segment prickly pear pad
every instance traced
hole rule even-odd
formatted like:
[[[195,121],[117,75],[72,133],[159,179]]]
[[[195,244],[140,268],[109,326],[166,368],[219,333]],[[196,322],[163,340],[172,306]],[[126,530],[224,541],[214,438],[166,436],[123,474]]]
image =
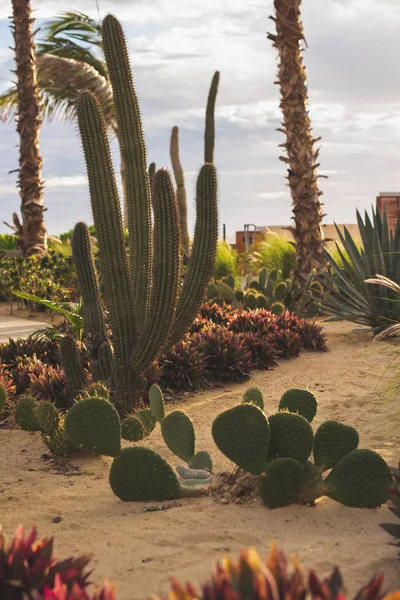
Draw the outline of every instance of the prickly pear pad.
[[[304,473],[303,465],[296,460],[291,458],[279,458],[266,465],[265,472],[259,477],[259,489],[260,495],[264,503],[270,508],[275,508],[287,506],[295,502],[302,484]]]
[[[212,432],[215,443],[221,452],[241,468],[255,475],[260,475],[265,469],[270,437],[270,429],[268,421],[264,413],[256,405],[245,403],[230,409],[217,416],[213,423]]]
[[[42,431],[47,434],[51,433],[58,427],[59,421],[59,414],[57,409],[54,404],[48,401],[40,402],[36,412],[36,418]]]
[[[149,409],[142,409],[137,411],[136,411],[134,416],[140,421],[143,427],[144,432],[144,436],[150,435],[154,429],[157,423],[157,419],[156,418]]]
[[[356,449],[345,455],[335,466],[324,481],[324,491],[327,496],[347,506],[363,508],[374,508],[384,503],[388,497],[388,488],[392,482],[392,476],[389,467],[381,456],[375,452],[367,449]]]
[[[141,422],[134,416],[130,416],[132,417],[128,417],[121,422],[121,434],[123,439],[132,442],[136,442],[142,440],[144,436],[144,430]]]
[[[164,440],[169,449],[177,456],[188,463],[195,453],[195,433],[192,421],[191,420],[188,415],[181,411],[173,411],[161,422],[161,429]]]
[[[315,395],[311,392],[305,389],[291,389],[283,394],[279,404],[279,411],[287,410],[292,413],[296,413],[302,416],[311,423],[316,414],[318,405]]]
[[[161,390],[159,386],[153,383],[149,390],[149,403],[151,412],[160,423],[162,422],[165,417],[165,408],[162,390]]]
[[[110,470],[109,481],[114,494],[122,501],[162,501],[181,497],[181,487],[177,477],[172,469],[165,460],[155,452],[150,449],[137,446],[121,450],[120,455],[114,459]]]
[[[353,450],[357,449],[359,442],[359,437],[358,433],[353,427],[345,425],[337,421],[329,420],[320,425],[316,432],[314,438],[314,463],[323,470],[330,469],[344,456]]]
[[[212,472],[213,464],[212,459],[210,455],[207,451],[198,451],[189,462],[189,466],[191,469],[206,470]]]
[[[64,424],[65,430],[67,435],[75,445],[90,452],[114,457],[119,455],[121,447],[121,428],[120,419],[117,411],[113,405],[108,401],[102,398],[97,398],[91,397],[78,401],[68,412]]]
[[[17,404],[15,408],[14,417],[17,424],[22,430],[33,432],[42,430],[41,429],[36,417],[36,411],[39,406],[39,402],[33,398],[29,397],[25,397],[19,402]]]
[[[271,436],[268,455],[268,460],[272,460],[278,458],[293,458],[304,464],[307,461],[312,451],[313,443],[313,431],[308,421],[300,415],[286,412],[280,412],[269,417]]]
[[[257,388],[255,387],[251,387],[246,390],[246,391],[243,396],[243,398],[242,402],[245,403],[251,403],[257,406],[262,410],[264,410],[264,404],[262,392]]]

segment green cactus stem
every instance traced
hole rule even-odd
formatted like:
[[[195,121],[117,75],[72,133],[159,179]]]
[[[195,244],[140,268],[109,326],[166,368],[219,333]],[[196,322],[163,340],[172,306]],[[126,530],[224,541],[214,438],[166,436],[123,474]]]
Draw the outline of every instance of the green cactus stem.
[[[216,98],[218,90],[220,75],[219,71],[215,71],[210,87],[207,103],[204,140],[204,163],[214,163],[215,130],[215,116],[214,118]]]
[[[124,188],[129,236],[129,253],[126,248],[121,210],[104,119],[94,96],[84,91],[77,100],[77,114],[87,168],[92,209],[99,248],[99,260],[103,299],[99,299],[98,284],[84,230],[77,234],[74,261],[86,263],[77,268],[79,284],[88,313],[88,335],[92,365],[98,361],[100,369],[95,374],[95,379],[111,381],[111,398],[121,416],[127,416],[139,403],[147,382],[141,374],[148,368],[162,348],[179,341],[195,318],[213,269],[218,235],[217,178],[214,166],[208,163],[201,168],[196,185],[196,224],[191,258],[179,298],[181,237],[177,202],[170,175],[162,168],[154,176],[151,190],[146,163],[146,154],[140,110],[133,84],[125,40],[120,23],[111,15],[107,15],[102,24],[103,46],[113,93],[122,159],[125,167]],[[112,335],[112,347],[106,339],[101,307],[104,302]]]
[[[177,410],[169,414],[161,423],[161,431],[165,442],[168,448],[177,456],[186,462],[189,462],[195,453],[195,433],[192,421],[184,412]]]
[[[262,410],[264,410],[264,404],[263,395],[260,389],[256,387],[251,387],[246,390],[246,391],[243,396],[243,398],[242,402],[245,403],[251,403],[257,406]]]
[[[60,350],[61,356],[61,363],[66,377],[68,393],[70,399],[73,399],[83,392],[87,384],[87,377],[83,367],[77,343],[72,335],[65,335],[61,340]]]
[[[313,451],[315,464],[324,471],[332,468],[340,459],[353,450],[357,449],[359,442],[359,434],[353,427],[345,425],[337,421],[329,420],[321,424],[315,433]]]
[[[181,245],[182,251],[185,257],[190,257],[190,241],[188,227],[186,190],[185,185],[184,174],[180,159],[179,146],[179,130],[177,126],[174,126],[171,131],[170,144],[170,158],[176,184],[176,193],[178,205],[181,230]]]

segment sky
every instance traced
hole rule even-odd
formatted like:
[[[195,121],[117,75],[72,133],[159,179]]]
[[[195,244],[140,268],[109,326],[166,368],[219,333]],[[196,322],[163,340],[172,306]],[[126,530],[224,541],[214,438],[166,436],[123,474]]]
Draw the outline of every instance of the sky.
[[[181,161],[185,172],[191,232],[194,226],[194,190],[196,175],[202,163],[205,107],[210,83],[216,69],[221,73],[216,109],[215,163],[219,174],[220,224],[226,224],[228,240],[248,222],[258,226],[289,225],[291,221],[291,199],[286,179],[286,165],[278,159],[285,136],[280,132],[279,87],[275,84],[277,69],[277,52],[265,35],[274,29],[272,0],[159,0],[97,0],[101,18],[111,11],[120,19],[126,33],[135,85],[140,101],[149,160],[170,169],[169,136],[173,125],[179,126]],[[304,54],[309,95],[309,111],[315,137],[321,137],[319,174],[329,176],[320,180],[326,223],[355,223],[355,211],[370,208],[380,191],[400,191],[400,54],[398,50],[400,22],[400,0],[302,0],[302,16],[308,47]],[[59,121],[43,125],[40,139],[45,186],[46,222],[49,233],[54,235],[71,228],[78,219],[92,222],[85,166],[76,125]],[[18,139],[14,123],[0,123],[0,232],[9,231],[2,221],[11,222],[12,212],[19,210],[20,200],[16,184],[16,173],[8,173],[18,167]],[[0,93],[11,85],[14,66],[10,25],[11,0],[0,0]],[[96,0],[71,0],[67,3],[57,0],[31,0],[37,27],[64,10],[78,10],[98,19]],[[118,149],[114,142],[112,146],[116,168],[119,164]]]

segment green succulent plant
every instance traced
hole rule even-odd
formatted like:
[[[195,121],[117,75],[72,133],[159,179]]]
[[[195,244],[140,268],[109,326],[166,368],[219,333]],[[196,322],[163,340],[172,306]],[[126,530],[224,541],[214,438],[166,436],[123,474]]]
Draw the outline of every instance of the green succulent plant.
[[[294,388],[285,392],[282,397],[279,404],[279,411],[283,411],[286,410],[292,413],[296,413],[302,416],[311,423],[317,412],[318,403],[314,394],[308,390]]]
[[[104,118],[95,97],[84,91],[77,99],[77,116],[88,173],[91,203],[99,249],[99,263],[102,288],[100,292],[88,230],[84,223],[77,223],[72,238],[72,250],[83,300],[85,336],[90,340],[89,349],[92,371],[96,379],[110,381],[111,399],[122,417],[138,407],[146,382],[142,374],[151,364],[161,349],[180,340],[195,317],[213,271],[218,233],[217,178],[215,166],[208,163],[201,168],[196,185],[196,225],[190,260],[184,281],[181,287],[180,227],[176,196],[169,172],[161,168],[154,176],[153,194],[150,187],[140,110],[132,79],[127,49],[121,25],[113,15],[107,15],[102,24],[102,42],[112,89],[121,150],[125,164],[124,190],[129,234],[129,252],[126,248],[120,202],[114,175]],[[103,301],[112,333],[112,346],[106,334]]]
[[[243,400],[241,401],[244,403],[251,403],[257,406],[262,410],[264,410],[264,404],[263,395],[261,391],[256,387],[251,387],[246,390],[246,391],[243,396]]]

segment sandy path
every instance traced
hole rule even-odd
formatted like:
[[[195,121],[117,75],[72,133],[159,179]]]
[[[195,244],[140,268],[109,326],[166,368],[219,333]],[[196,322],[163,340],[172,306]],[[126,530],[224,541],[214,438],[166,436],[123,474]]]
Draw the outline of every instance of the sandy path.
[[[254,546],[264,557],[273,538],[284,551],[297,554],[306,569],[313,567],[323,576],[337,564],[341,566],[348,590],[351,594],[376,572],[382,570],[386,571],[386,588],[400,587],[400,565],[397,549],[387,543],[391,537],[378,527],[379,522],[395,520],[386,507],[370,510],[346,508],[326,498],[319,501],[316,507],[293,506],[273,511],[260,506],[221,505],[208,498],[181,501],[179,506],[161,512],[141,513],[143,505],[122,503],[114,497],[108,485],[108,459],[81,459],[72,461],[70,473],[60,473],[41,456],[46,450],[37,434],[0,430],[0,521],[9,533],[21,522],[26,528],[35,523],[42,535],[56,535],[56,555],[63,557],[76,553],[93,552],[94,581],[100,582],[105,576],[118,581],[118,600],[142,600],[155,593],[167,593],[170,575],[198,584],[207,577],[213,559],[227,553],[236,557],[241,546]],[[388,401],[382,399],[384,389],[395,380],[396,368],[400,368],[396,345],[388,342],[372,343],[368,337],[350,335],[350,324],[331,324],[326,326],[330,352],[325,354],[304,354],[301,358],[283,362],[275,371],[256,372],[250,383],[261,388],[267,403],[266,410],[275,411],[280,395],[290,387],[307,385],[317,393],[320,406],[315,425],[328,418],[336,418],[359,429],[361,440],[360,446],[378,450],[392,466],[400,459],[399,394],[392,393]],[[213,445],[210,429],[213,418],[221,411],[236,404],[249,384],[235,385],[188,397],[175,405],[187,411],[195,423],[198,449],[210,449],[218,468],[230,466]],[[157,430],[147,443],[175,465],[176,461],[165,447]],[[58,516],[63,520],[56,524],[51,521]]]

